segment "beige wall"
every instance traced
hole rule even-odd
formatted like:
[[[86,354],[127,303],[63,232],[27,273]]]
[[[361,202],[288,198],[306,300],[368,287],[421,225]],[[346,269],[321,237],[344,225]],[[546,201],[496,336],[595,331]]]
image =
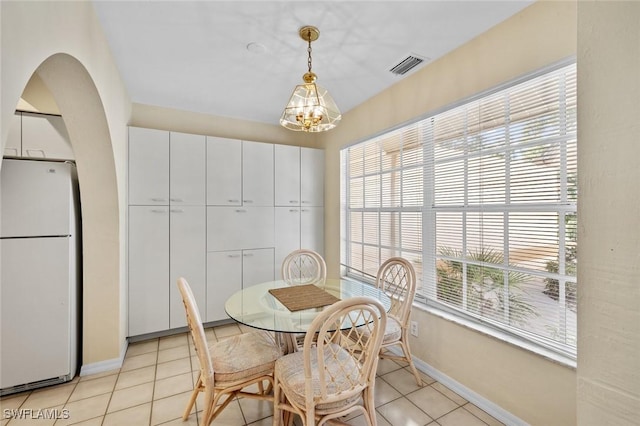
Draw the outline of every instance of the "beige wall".
[[[578,422],[582,425],[636,425],[640,423],[640,193],[638,189],[640,172],[640,2],[579,2],[578,11],[578,156],[579,178],[578,231],[579,253],[578,278],[578,348],[579,358],[577,380],[578,404]]]
[[[130,113],[130,103],[91,4],[87,2],[11,2],[1,1],[0,8],[2,50],[0,54],[0,145],[5,146],[10,119],[29,80],[35,72],[51,93],[64,118],[76,157],[80,184],[83,221],[84,308],[83,317],[83,366],[118,359],[126,337],[126,302],[124,258],[126,165],[126,126]]]
[[[321,136],[321,142],[326,146],[325,253],[330,275],[336,276],[339,272],[340,234],[339,150],[345,146],[436,110],[520,76],[576,55],[576,2],[538,2],[474,40],[422,69],[344,115],[342,122],[336,129]],[[413,319],[419,321],[420,339],[411,340],[413,355],[527,422],[536,425],[570,425],[576,423],[576,371],[418,309],[414,309]]]

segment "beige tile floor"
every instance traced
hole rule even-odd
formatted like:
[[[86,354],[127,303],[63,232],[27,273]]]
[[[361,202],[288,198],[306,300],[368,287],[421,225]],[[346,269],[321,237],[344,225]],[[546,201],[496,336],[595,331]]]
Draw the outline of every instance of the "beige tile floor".
[[[122,368],[96,375],[77,377],[69,383],[8,396],[0,399],[0,426],[30,425],[45,426],[49,425],[124,426],[151,425],[198,425],[202,407],[201,398],[196,401],[197,417],[194,409],[185,423],[181,417],[198,375],[198,361],[187,333],[152,340],[130,344]],[[377,420],[379,426],[468,426],[501,425],[497,420],[428,376],[422,375],[427,386],[419,387],[406,367],[390,360],[380,360],[375,392]],[[272,424],[272,409],[269,403],[257,400],[237,399],[231,403],[212,424],[220,426],[263,426]],[[235,324],[206,329],[207,338],[212,342],[230,335],[242,332],[246,330]],[[360,426],[367,424],[361,415],[346,419],[348,425]],[[9,418],[13,410],[19,410],[27,419]],[[69,418],[42,419],[47,413]]]

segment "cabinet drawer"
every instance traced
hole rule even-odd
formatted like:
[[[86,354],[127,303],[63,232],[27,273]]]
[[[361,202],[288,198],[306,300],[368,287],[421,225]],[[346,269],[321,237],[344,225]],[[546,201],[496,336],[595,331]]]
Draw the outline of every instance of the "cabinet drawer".
[[[207,251],[237,250],[249,248],[274,247],[274,207],[223,207],[207,206]]]

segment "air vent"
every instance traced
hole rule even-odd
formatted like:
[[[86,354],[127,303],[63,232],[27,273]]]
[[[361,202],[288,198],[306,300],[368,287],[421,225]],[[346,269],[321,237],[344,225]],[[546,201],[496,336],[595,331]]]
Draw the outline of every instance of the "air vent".
[[[390,69],[390,72],[397,75],[403,75],[411,70],[425,61],[425,59],[413,55],[409,55],[404,59],[402,60],[396,65]]]

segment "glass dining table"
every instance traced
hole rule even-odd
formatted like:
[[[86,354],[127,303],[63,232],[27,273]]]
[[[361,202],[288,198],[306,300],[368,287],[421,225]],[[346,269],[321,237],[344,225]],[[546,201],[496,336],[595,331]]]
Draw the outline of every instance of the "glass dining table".
[[[294,335],[306,332],[311,323],[319,313],[323,311],[326,306],[290,311],[270,290],[278,290],[295,286],[282,280],[275,280],[254,285],[238,291],[231,296],[225,303],[225,309],[228,316],[238,322],[253,328],[274,332],[276,337],[285,348],[285,352],[292,352],[296,350]],[[391,306],[391,299],[381,290],[372,285],[348,279],[328,279],[323,283],[318,283],[314,285],[341,300],[353,297],[366,296],[378,299],[388,312]]]

